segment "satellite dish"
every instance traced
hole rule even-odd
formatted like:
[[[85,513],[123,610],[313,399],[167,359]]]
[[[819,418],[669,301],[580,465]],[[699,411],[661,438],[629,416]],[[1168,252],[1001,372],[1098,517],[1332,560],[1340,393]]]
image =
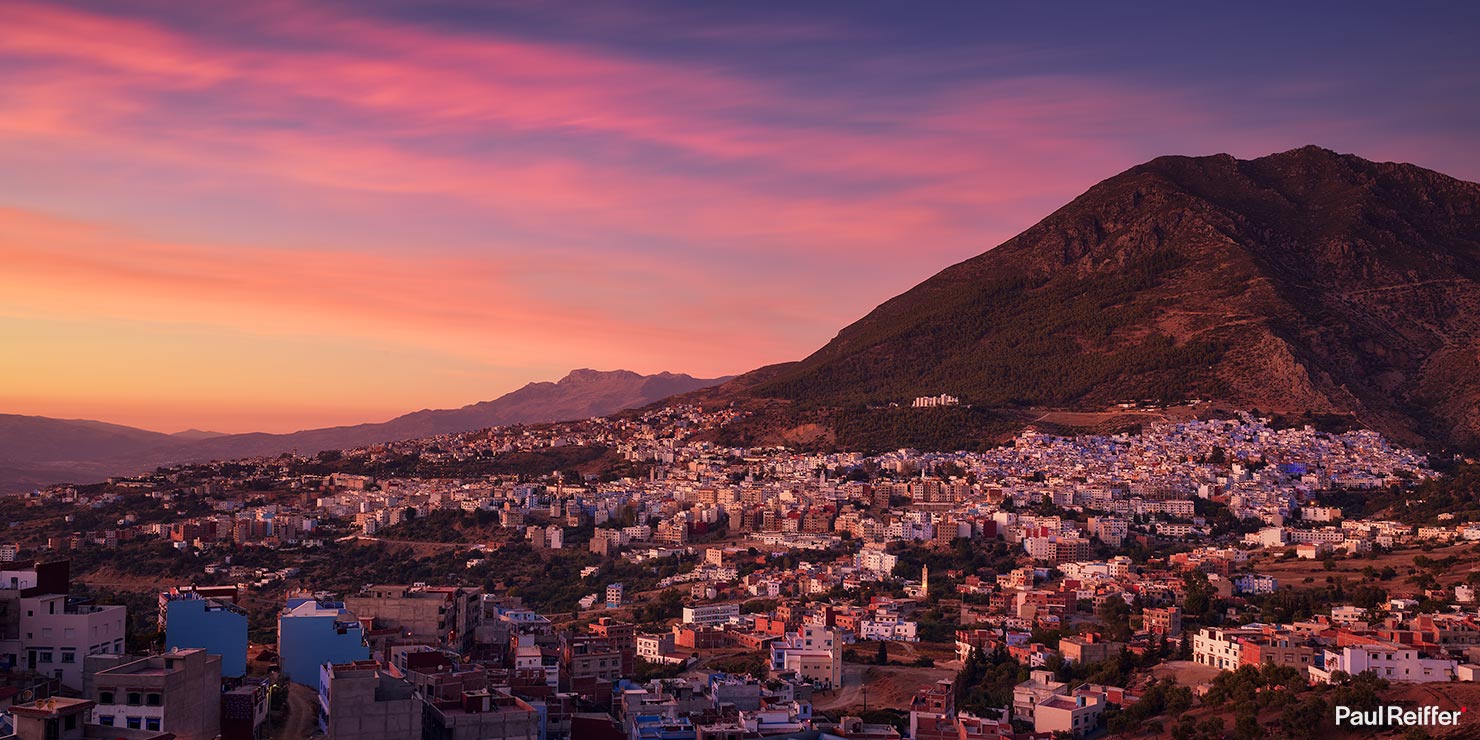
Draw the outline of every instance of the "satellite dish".
[[[18,697],[19,701],[24,702],[31,701],[34,697],[34,691],[30,689],[21,691]]]

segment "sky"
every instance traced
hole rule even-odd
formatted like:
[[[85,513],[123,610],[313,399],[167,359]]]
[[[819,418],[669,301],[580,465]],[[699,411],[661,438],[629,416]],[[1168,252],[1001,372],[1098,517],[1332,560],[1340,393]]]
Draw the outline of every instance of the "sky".
[[[385,419],[411,410],[462,406],[582,367],[719,376],[806,356],[885,299],[1014,235],[1108,176],[1162,154],[1258,156],[1310,144],[1480,180],[1480,6],[1467,3],[1198,3],[538,2],[38,2],[6,0],[0,17],[0,412],[98,419],[159,430],[280,431]]]

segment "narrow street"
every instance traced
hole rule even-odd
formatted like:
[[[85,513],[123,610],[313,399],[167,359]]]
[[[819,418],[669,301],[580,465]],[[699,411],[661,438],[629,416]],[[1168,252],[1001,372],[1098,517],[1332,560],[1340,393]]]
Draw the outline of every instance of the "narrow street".
[[[290,685],[288,697],[288,711],[286,717],[274,728],[269,737],[275,740],[305,740],[313,736],[317,731],[317,710],[318,698],[314,690],[306,686],[294,683]]]

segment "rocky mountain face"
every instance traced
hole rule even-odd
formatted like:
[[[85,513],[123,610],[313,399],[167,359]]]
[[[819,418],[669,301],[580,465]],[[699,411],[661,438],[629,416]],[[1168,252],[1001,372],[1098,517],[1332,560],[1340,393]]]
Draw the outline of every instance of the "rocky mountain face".
[[[945,392],[989,408],[1038,407],[1100,409],[1124,399],[1207,399],[1294,416],[1343,416],[1404,442],[1480,448],[1480,186],[1409,164],[1377,163],[1313,146],[1246,161],[1227,156],[1158,158],[1108,179],[1003,245],[949,268],[883,304],[804,360],[757,370],[696,397],[782,401],[798,407],[901,402]]]
[[[65,481],[89,481],[112,475],[148,469],[162,464],[273,455],[296,450],[300,454],[474,430],[492,426],[572,420],[608,415],[624,409],[646,406],[675,394],[689,392],[723,382],[728,378],[704,379],[668,372],[645,376],[627,370],[605,371],[579,369],[557,382],[536,382],[493,400],[454,409],[417,411],[385,422],[307,430],[286,434],[249,433],[221,435],[197,430],[171,435],[93,421],[51,419],[43,417],[0,415],[0,492]]]

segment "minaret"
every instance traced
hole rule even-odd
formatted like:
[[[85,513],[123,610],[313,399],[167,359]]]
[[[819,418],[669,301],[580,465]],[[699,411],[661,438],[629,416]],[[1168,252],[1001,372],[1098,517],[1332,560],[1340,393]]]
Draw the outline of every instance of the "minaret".
[[[921,598],[924,598],[928,596],[929,585],[928,576],[928,565],[922,564],[921,591]]]

